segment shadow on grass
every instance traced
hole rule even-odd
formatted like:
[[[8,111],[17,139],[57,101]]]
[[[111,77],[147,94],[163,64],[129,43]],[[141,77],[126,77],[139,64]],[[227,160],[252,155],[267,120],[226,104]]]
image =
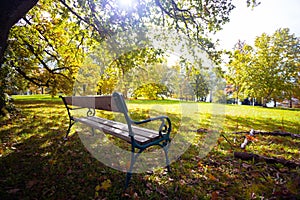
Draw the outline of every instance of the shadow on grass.
[[[123,192],[125,180],[125,173],[106,167],[100,162],[92,157],[81,142],[77,134],[71,134],[68,141],[62,141],[68,126],[68,119],[66,111],[62,103],[55,101],[48,101],[40,100],[38,101],[16,101],[17,106],[22,109],[21,113],[14,119],[1,122],[5,125],[1,128],[0,139],[2,143],[1,151],[0,180],[0,195],[1,199],[90,199],[103,197],[107,197],[111,199],[128,198],[135,195],[133,191],[138,191],[139,195],[145,195],[147,182],[151,182],[151,180],[146,180],[144,174],[135,174],[131,182],[131,188],[125,196]],[[143,118],[147,117],[147,111],[143,110],[135,110],[135,118]],[[108,189],[94,189],[107,180],[110,180],[111,184]],[[170,117],[178,123],[179,117],[174,114]],[[149,196],[155,196],[155,193]]]
[[[270,131],[283,130],[287,132],[291,132],[296,134],[300,134],[300,121],[290,121],[285,119],[281,120],[269,118],[259,118],[259,119],[251,117],[247,118],[235,116],[226,115],[225,123],[228,130],[233,131],[245,131],[253,129],[255,130]]]
[[[67,128],[67,117],[64,108],[61,103],[44,103],[39,101],[38,104],[30,102],[29,105],[21,103],[22,113],[16,118],[7,122],[1,129],[0,137],[2,144],[2,151],[3,155],[0,159],[0,195],[1,199],[81,199],[94,198],[95,192],[95,187],[103,181],[109,179],[117,186],[117,190],[120,194],[124,186],[125,174],[111,169],[104,166],[90,155],[84,147],[76,134],[71,135],[68,141],[63,141],[63,137]],[[30,110],[35,108],[35,112]]]

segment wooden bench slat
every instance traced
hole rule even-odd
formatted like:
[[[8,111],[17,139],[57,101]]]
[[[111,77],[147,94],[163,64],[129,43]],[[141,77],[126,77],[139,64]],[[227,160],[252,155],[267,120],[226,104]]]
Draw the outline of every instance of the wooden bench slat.
[[[152,140],[158,138],[159,136],[158,132],[153,130],[148,129],[141,127],[136,126],[132,126],[132,127],[134,134],[139,136],[149,138],[147,139]],[[118,126],[119,124],[124,125],[123,123],[106,119],[101,118],[97,117],[88,117],[88,118],[97,122],[103,123],[106,124],[106,123],[111,126]],[[128,127],[125,123],[125,126],[122,126],[122,130],[123,130],[128,132]]]
[[[76,106],[86,108],[92,108],[96,109],[109,111],[120,112],[117,108],[117,107],[113,101],[113,98],[110,96],[69,96],[64,98],[68,106],[69,105]]]
[[[90,119],[86,118],[75,118],[74,120],[82,123],[97,129],[103,130],[106,133],[108,133],[124,140],[130,143],[131,141],[131,139],[128,132],[128,128],[126,132],[126,129],[127,125],[125,124],[119,123],[118,126],[113,126],[106,124],[100,122],[102,121],[94,121]],[[138,143],[143,144],[145,144],[150,142],[155,138],[150,138],[142,137],[138,135],[135,135],[135,139]]]

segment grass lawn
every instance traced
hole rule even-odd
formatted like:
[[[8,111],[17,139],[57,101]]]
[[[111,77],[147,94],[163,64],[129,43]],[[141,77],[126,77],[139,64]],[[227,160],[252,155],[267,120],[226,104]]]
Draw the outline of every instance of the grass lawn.
[[[135,118],[140,119],[161,114],[167,115],[171,118],[173,125],[173,136],[192,132],[194,137],[189,147],[171,166],[172,172],[167,174],[161,167],[152,172],[134,174],[130,182],[129,188],[124,191],[125,173],[108,167],[101,163],[90,154],[82,143],[74,127],[67,142],[62,139],[68,127],[68,118],[66,110],[58,97],[53,98],[49,96],[36,95],[32,96],[15,96],[15,103],[20,112],[11,119],[0,117],[0,199],[263,199],[277,198],[282,199],[300,199],[300,168],[288,167],[282,164],[268,164],[264,162],[244,161],[234,158],[233,151],[244,151],[270,157],[280,158],[300,163],[300,140],[289,137],[256,135],[256,141],[247,145],[245,150],[239,148],[244,139],[244,135],[232,132],[254,130],[269,131],[282,130],[300,135],[300,110],[295,110],[229,105],[223,106],[204,103],[190,103],[171,101],[144,101],[136,100],[128,101],[129,113]],[[200,129],[210,130],[217,129],[220,134],[211,145],[208,155],[202,156],[203,147],[211,137],[210,133],[196,132]]]

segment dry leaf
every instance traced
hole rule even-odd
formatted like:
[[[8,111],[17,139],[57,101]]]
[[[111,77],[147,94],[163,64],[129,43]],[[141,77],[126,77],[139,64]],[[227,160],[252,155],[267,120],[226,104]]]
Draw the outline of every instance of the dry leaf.
[[[218,191],[214,191],[213,193],[212,191],[211,197],[212,195],[211,200],[217,200],[218,198]]]
[[[212,174],[208,174],[209,179],[214,181],[218,181],[218,179],[214,176]]]
[[[249,141],[253,141],[257,142],[258,140],[258,139],[250,135],[246,135],[246,137]]]
[[[39,182],[35,179],[33,180],[31,180],[27,182],[26,187],[28,189],[32,188],[34,185],[38,183]]]
[[[18,192],[19,191],[21,190],[17,188],[14,189],[11,189],[7,191],[7,193],[12,194],[14,194]]]

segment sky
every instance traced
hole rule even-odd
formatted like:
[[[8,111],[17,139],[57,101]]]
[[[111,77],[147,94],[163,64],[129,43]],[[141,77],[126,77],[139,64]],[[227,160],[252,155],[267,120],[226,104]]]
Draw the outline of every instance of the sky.
[[[262,3],[253,9],[246,6],[246,0],[233,0],[233,4],[237,7],[230,13],[230,22],[224,25],[223,26],[223,30],[219,31],[214,37],[220,40],[219,44],[221,49],[231,50],[236,43],[239,39],[245,42],[250,45],[253,45],[255,38],[263,33],[271,35],[279,28],[290,28],[290,34],[294,34],[298,37],[300,37],[300,0],[258,0]]]

